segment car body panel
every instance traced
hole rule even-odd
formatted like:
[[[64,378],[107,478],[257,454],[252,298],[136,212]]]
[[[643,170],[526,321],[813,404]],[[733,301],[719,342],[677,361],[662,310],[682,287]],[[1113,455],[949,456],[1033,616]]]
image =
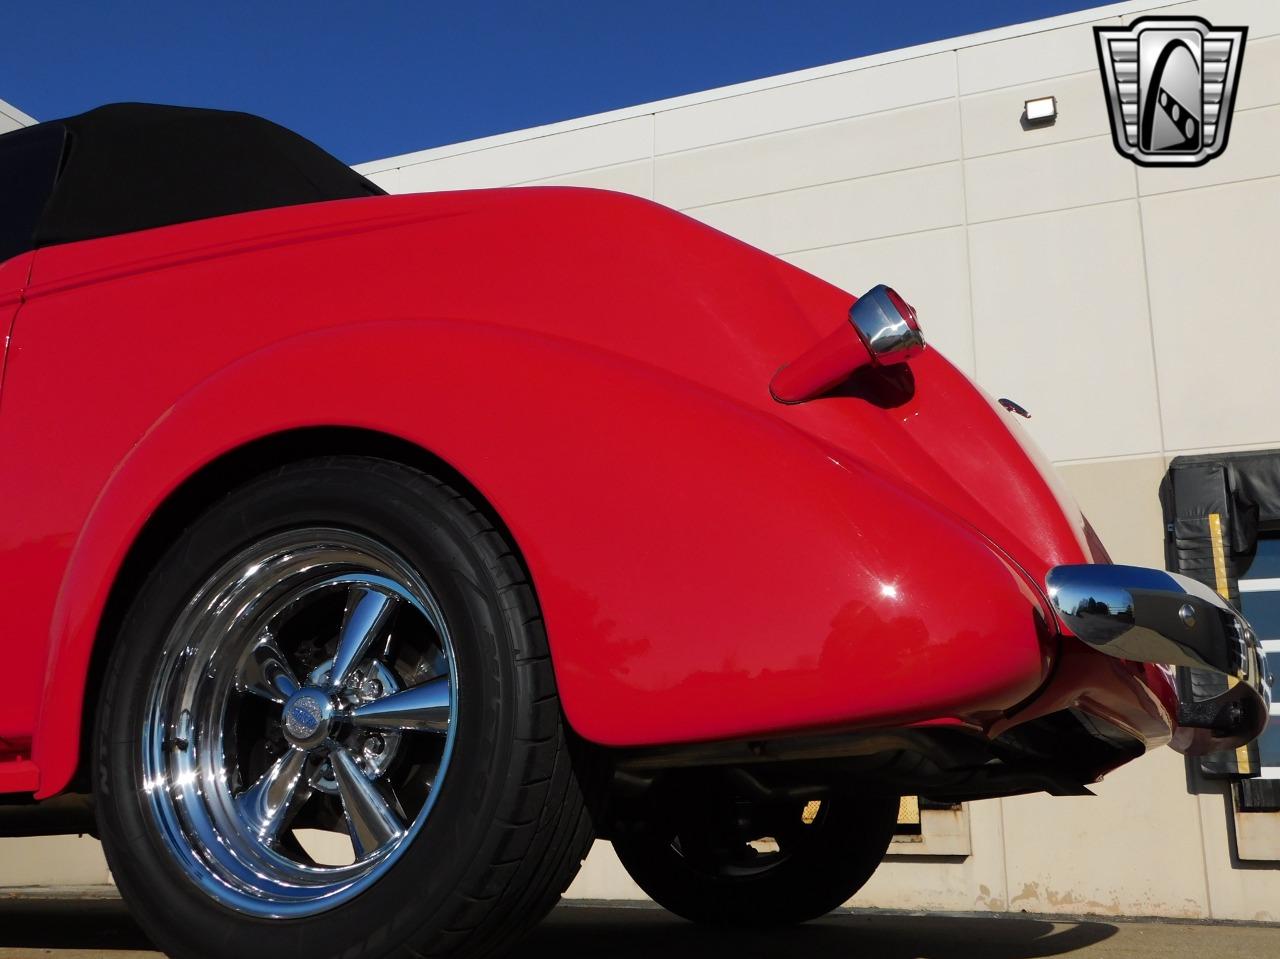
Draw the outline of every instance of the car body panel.
[[[144,523],[182,481],[224,453],[279,432],[332,425],[375,431],[418,444],[464,475],[503,518],[521,548],[543,607],[561,696],[571,725],[588,740],[617,747],[955,719],[989,729],[1044,686],[1059,646],[1057,626],[1037,586],[1050,566],[1100,559],[1083,518],[999,410],[934,350],[919,356],[896,389],[854,381],[834,395],[790,408],[772,402],[767,386],[774,371],[844,319],[854,297],[725,235],[648,202],[595,191],[545,188],[351,200],[251,213],[40,250],[14,337],[0,425],[5,498],[22,506],[0,530],[0,551],[25,574],[2,587],[0,635],[25,637],[9,659],[24,682],[0,706],[0,738],[31,738],[43,796],[64,788],[76,766],[90,654],[113,579]],[[1146,716],[1152,696],[1144,686],[1130,707]],[[1170,729],[1134,722],[1150,744]]]
[[[22,302],[22,295],[28,280],[33,255],[29,253],[13,257],[0,263],[0,332],[3,336],[3,340],[0,344],[0,398],[2,398],[5,361],[15,319]]]

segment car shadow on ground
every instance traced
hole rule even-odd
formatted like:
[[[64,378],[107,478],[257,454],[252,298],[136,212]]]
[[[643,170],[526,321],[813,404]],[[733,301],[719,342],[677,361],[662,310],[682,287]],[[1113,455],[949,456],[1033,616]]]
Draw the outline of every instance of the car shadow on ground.
[[[556,909],[517,952],[522,955],[582,957],[693,959],[732,954],[738,959],[800,954],[808,959],[847,959],[853,955],[882,959],[1039,959],[1084,950],[1113,936],[1118,928],[1098,920],[1053,922],[1026,918],[977,918],[852,914],[836,914],[815,922],[779,930],[712,929],[686,923],[658,909],[566,905]],[[26,898],[0,899],[0,949],[79,950],[101,955],[154,948],[118,900]]]
[[[531,936],[529,942],[538,955],[605,956],[616,959],[662,956],[666,959],[704,959],[708,956],[733,955],[737,959],[791,955],[815,959],[848,959],[857,955],[879,959],[1039,959],[1084,950],[1117,934],[1117,926],[1097,921],[1052,922],[1020,917],[978,918],[839,913],[803,925],[770,930],[712,928],[693,925],[655,908],[602,908],[568,905],[560,907]]]
[[[0,899],[0,949],[60,949],[97,951],[109,956],[112,952],[153,949],[152,944],[130,917],[122,902],[117,899],[85,899],[71,898],[39,899],[25,896]]]

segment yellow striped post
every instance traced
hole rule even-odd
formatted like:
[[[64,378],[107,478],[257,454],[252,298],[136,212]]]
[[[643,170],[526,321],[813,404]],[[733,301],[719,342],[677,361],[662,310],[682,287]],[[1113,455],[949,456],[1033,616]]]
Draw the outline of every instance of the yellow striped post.
[[[1229,587],[1221,517],[1219,513],[1210,513],[1208,518],[1215,577],[1215,589],[1223,599],[1229,601]],[[1243,774],[1250,774],[1252,770],[1247,744],[1236,748],[1235,753],[1238,771]],[[1237,684],[1239,680],[1235,677],[1228,677],[1229,688]]]

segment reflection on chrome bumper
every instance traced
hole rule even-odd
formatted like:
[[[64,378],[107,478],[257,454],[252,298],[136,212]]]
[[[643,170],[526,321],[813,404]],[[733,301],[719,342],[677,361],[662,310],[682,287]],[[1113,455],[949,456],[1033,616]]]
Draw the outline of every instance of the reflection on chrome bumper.
[[[1208,701],[1181,704],[1178,725],[1189,732],[1174,738],[1181,751],[1194,753],[1239,747],[1260,735],[1268,720],[1270,697],[1265,655],[1249,623],[1210,588],[1188,577],[1152,569],[1119,565],[1092,564],[1054,567],[1046,579],[1050,600],[1066,628],[1084,642],[1106,654],[1131,661],[1167,664],[1216,671],[1236,681],[1227,691]]]

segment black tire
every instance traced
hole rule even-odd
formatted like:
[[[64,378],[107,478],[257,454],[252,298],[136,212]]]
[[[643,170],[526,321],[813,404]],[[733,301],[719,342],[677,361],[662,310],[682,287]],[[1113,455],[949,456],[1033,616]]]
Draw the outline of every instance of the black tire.
[[[880,863],[892,839],[899,802],[896,797],[871,795],[823,799],[813,823],[801,826],[807,802],[779,803],[769,814],[780,851],[758,853],[745,842],[746,832],[727,840],[722,819],[714,819],[703,809],[675,824],[670,816],[621,824],[613,837],[614,848],[625,869],[645,893],[666,909],[690,921],[716,925],[768,927],[800,923],[823,916],[842,905],[868,881]]]
[[[583,791],[584,764],[562,716],[538,603],[516,550],[469,499],[435,478],[392,462],[364,457],[332,457],[291,464],[233,491],[182,532],[146,581],[126,616],[105,674],[94,736],[94,777],[98,822],[109,865],[125,900],[148,935],[169,955],[194,959],[309,957],[478,956],[500,953],[548,912],[575,875],[594,835]],[[206,892],[166,839],[141,782],[148,693],[155,681],[164,642],[193,596],[228,557],[284,531],[316,527],[348,530],[392,549],[429,583],[453,637],[457,687],[463,690],[448,768],[417,832],[385,871],[351,899],[298,919],[244,914]]]

